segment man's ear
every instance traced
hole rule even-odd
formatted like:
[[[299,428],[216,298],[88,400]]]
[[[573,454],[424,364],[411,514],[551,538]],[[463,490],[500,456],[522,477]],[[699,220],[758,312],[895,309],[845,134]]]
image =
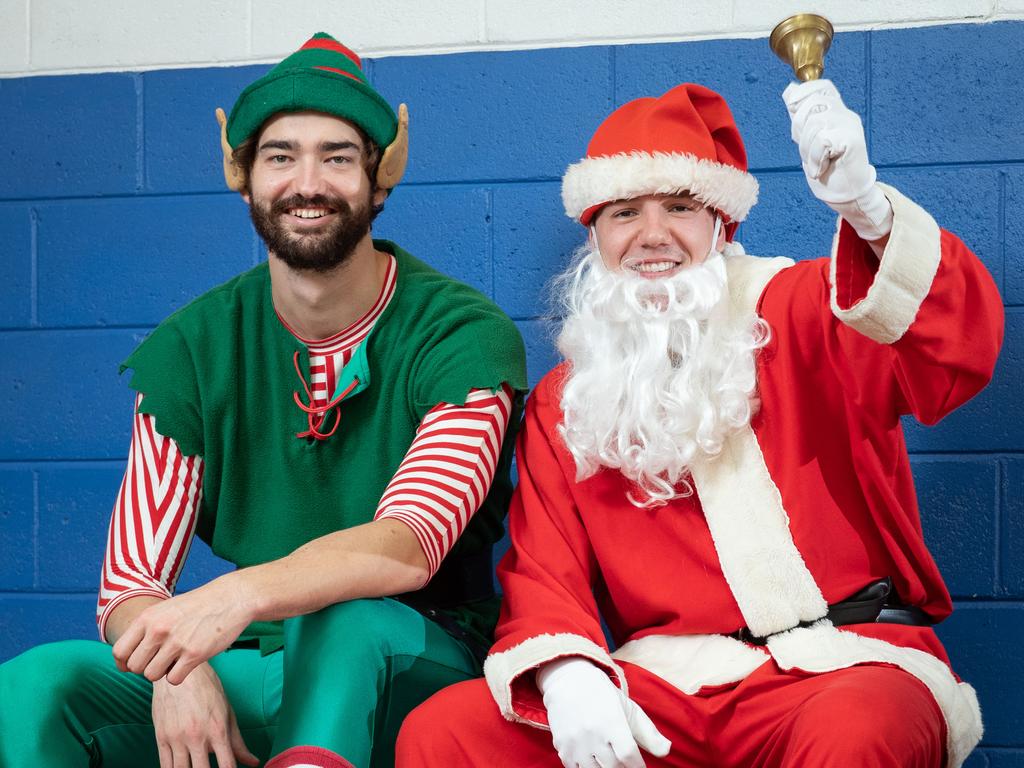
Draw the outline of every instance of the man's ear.
[[[248,204],[249,200],[243,190],[246,184],[245,171],[233,160],[233,152],[227,138],[227,118],[223,109],[219,107],[215,111],[215,116],[220,128],[220,139],[223,157],[223,170],[226,184],[230,190],[240,192]]]
[[[378,208],[384,204],[391,190],[378,187],[374,192],[372,196],[372,204],[374,208]]]

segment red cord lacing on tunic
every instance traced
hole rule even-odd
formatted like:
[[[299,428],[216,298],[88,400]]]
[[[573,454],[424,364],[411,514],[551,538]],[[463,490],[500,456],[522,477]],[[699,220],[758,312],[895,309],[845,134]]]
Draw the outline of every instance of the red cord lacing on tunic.
[[[293,391],[293,398],[298,407],[306,413],[309,429],[295,434],[297,438],[309,437],[319,440],[326,440],[336,432],[340,423],[340,408],[335,411],[335,419],[333,427],[327,432],[322,432],[318,429],[326,422],[328,412],[340,404],[359,384],[358,377],[354,378],[351,384],[340,394],[335,398],[321,405],[316,405],[314,397],[309,385],[303,376],[299,362],[300,352],[296,351],[293,357],[293,363],[304,390],[309,400],[309,404],[303,403],[298,391]]]

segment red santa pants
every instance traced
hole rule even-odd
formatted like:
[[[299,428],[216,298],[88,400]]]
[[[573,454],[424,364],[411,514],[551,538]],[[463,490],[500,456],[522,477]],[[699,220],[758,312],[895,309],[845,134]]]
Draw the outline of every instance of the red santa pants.
[[[860,666],[819,675],[783,672],[769,661],[738,685],[687,695],[641,667],[623,663],[631,695],[673,745],[668,756],[660,759],[643,752],[647,768],[675,767],[800,768],[840,767],[938,768],[945,763],[945,721],[935,701],[923,683],[900,669],[887,666]],[[548,731],[503,719],[482,679],[451,685],[409,714],[398,738],[396,761],[397,767],[454,766],[561,768]]]

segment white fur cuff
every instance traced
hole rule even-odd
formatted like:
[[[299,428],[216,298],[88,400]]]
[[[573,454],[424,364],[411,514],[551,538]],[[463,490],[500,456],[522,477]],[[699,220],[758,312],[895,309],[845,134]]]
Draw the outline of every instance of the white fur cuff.
[[[831,293],[830,299],[832,311],[839,320],[879,343],[892,344],[903,336],[914,320],[922,303],[929,292],[940,261],[940,229],[930,215],[892,187],[878,184],[893,207],[893,226],[877,273],[865,297],[851,307],[841,308],[838,303],[837,270],[839,235],[834,239],[830,271]]]
[[[571,656],[577,656],[588,659],[604,669],[612,671],[624,695],[628,696],[627,682],[624,674],[606,650],[584,636],[566,633],[536,635],[502,652],[489,655],[484,664],[484,675],[490,691],[502,714],[506,719],[544,728],[543,724],[524,718],[514,711],[512,699],[512,684],[520,676],[550,661]]]

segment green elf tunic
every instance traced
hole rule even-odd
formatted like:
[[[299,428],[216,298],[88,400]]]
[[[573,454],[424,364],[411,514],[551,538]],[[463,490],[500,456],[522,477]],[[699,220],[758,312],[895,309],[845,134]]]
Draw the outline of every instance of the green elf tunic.
[[[523,342],[513,323],[484,295],[432,269],[389,241],[375,241],[375,247],[396,256],[397,281],[392,299],[339,378],[337,395],[352,387],[340,404],[340,426],[328,440],[296,437],[308,429],[307,415],[294,403],[293,392],[303,389],[294,365],[295,354],[302,372],[310,368],[306,347],[285,328],[273,308],[268,265],[263,264],[208,292],[165,320],[121,366],[134,370],[130,386],[145,395],[138,410],[155,417],[160,433],[176,441],[183,455],[203,457],[205,468],[197,534],[219,556],[242,568],[284,557],[306,542],[335,531],[370,522],[382,495],[408,449],[425,414],[438,403],[463,404],[471,389],[496,389],[504,382],[521,394],[527,388]],[[428,587],[405,600],[473,644],[489,644],[497,601],[490,595],[490,548],[503,532],[502,521],[510,494],[509,464],[520,410],[515,408],[492,487],[483,504]],[[255,623],[239,641],[257,638],[264,653],[281,646],[282,634],[279,624]],[[333,411],[323,423],[334,424]]]

